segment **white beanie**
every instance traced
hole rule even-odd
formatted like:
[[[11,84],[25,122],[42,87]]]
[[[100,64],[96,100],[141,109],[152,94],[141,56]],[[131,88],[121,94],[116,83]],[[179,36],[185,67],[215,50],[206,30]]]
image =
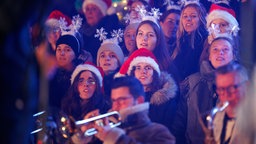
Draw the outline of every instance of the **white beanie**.
[[[74,81],[77,76],[81,71],[85,71],[86,70],[90,71],[96,75],[100,83],[101,88],[103,85],[103,72],[100,71],[100,68],[99,68],[94,65],[89,63],[84,63],[86,64],[81,64],[76,67],[71,76],[71,83],[72,85]]]

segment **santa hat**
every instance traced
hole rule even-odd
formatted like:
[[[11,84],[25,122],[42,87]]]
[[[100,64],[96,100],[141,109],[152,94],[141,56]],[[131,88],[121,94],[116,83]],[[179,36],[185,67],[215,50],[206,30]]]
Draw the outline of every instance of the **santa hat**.
[[[50,28],[54,28],[59,27],[59,19],[61,18],[65,18],[65,19],[69,26],[71,24],[71,20],[68,16],[64,15],[61,11],[57,10],[55,10],[51,12],[47,19],[45,23],[46,26]]]
[[[123,64],[124,60],[124,56],[123,52],[121,48],[118,44],[118,42],[114,42],[114,40],[106,39],[108,40],[104,40],[101,45],[99,49],[98,48],[97,57],[97,66],[99,66],[99,62],[100,54],[105,51],[110,51],[114,53],[115,53],[116,56],[120,66]]]
[[[73,72],[71,76],[71,83],[72,85],[74,81],[78,74],[82,71],[88,70],[89,71],[95,74],[97,77],[99,81],[101,88],[103,85],[103,72],[101,68],[96,66],[92,63],[86,62],[88,63],[78,65]]]
[[[231,28],[235,28],[236,26],[238,29],[238,23],[235,17],[235,13],[234,10],[224,7],[214,4],[212,4],[208,15],[206,18],[207,22],[207,28],[209,28],[211,23],[214,19],[218,19],[219,18],[224,20],[228,22],[229,23]]]
[[[142,62],[145,63],[149,64],[158,74],[160,77],[160,72],[161,74],[156,58],[152,52],[145,48],[140,48],[132,53],[124,63],[120,69],[120,71],[114,76],[117,77],[118,77],[126,75],[126,74],[130,75],[134,65],[135,67],[137,64]]]
[[[71,47],[77,57],[79,56],[80,52],[80,44],[78,40],[75,36],[70,34],[66,34],[66,35],[59,36],[61,37],[57,40],[56,45],[57,48],[59,46],[57,45],[64,44],[65,44]]]
[[[104,16],[107,14],[107,11],[110,6],[111,6],[112,2],[111,0],[84,0],[82,7],[84,12],[86,11],[85,7],[89,4],[93,4],[97,6],[101,11]]]

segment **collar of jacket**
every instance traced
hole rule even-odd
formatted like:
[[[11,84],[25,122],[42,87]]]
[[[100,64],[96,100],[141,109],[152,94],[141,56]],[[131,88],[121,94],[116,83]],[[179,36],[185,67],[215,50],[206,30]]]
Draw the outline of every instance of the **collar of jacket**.
[[[160,105],[175,97],[177,93],[178,89],[177,85],[175,81],[171,76],[171,75],[166,72],[161,72],[160,79],[160,83],[162,86],[162,88],[153,93],[150,99],[150,103],[154,105]]]

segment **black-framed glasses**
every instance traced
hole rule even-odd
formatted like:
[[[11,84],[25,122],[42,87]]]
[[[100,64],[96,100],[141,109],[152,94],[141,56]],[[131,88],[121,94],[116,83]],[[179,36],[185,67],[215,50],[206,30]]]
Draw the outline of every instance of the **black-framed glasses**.
[[[241,82],[237,84],[226,87],[216,87],[216,91],[218,95],[223,95],[225,91],[229,94],[235,93],[240,86],[246,82],[247,81],[242,81],[244,82]]]
[[[81,78],[78,80],[78,84],[81,85],[85,85],[83,84],[90,85],[95,85],[96,84],[96,80],[92,78],[87,79],[87,80],[83,78]]]
[[[129,96],[125,97],[120,97],[116,99],[111,99],[112,103],[120,103],[125,101],[131,98],[132,98],[132,96]]]

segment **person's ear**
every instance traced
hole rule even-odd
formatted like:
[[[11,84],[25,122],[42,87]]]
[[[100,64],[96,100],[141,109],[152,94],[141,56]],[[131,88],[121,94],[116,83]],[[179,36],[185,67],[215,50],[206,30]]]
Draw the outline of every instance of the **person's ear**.
[[[145,101],[143,96],[139,96],[136,101],[137,101],[138,104],[144,103],[144,101]]]

